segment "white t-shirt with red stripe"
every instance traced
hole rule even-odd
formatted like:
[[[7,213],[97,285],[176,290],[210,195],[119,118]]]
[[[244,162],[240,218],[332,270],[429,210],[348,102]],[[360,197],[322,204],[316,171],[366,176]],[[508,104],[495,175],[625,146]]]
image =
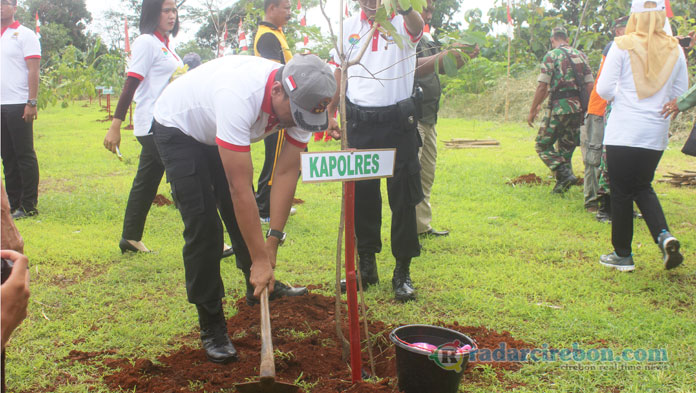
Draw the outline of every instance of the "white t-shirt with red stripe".
[[[134,119],[134,136],[146,136],[150,131],[153,118],[154,105],[156,100],[167,85],[176,69],[184,66],[183,62],[169,46],[169,40],[156,32],[152,34],[141,34],[132,44],[132,56],[129,62],[129,66],[127,75],[137,78],[141,81],[134,95],[134,100],[137,104],[135,108]]]
[[[180,77],[167,86],[156,103],[154,117],[157,122],[165,126],[177,128],[201,143],[208,145],[217,145],[230,150],[244,152],[250,151],[250,145],[280,130],[279,125],[271,104],[271,87],[281,64],[260,57],[244,56],[226,56],[206,63]],[[286,129],[286,139],[291,143],[302,148],[306,147],[312,134],[297,127]]]
[[[21,104],[26,104],[29,98],[28,74],[27,59],[37,58],[41,59],[41,48],[39,40],[36,34],[31,30],[21,25],[18,20],[2,30],[0,40],[0,72],[2,76],[0,79],[0,104],[4,105]]]
[[[414,74],[416,66],[416,47],[423,33],[416,37],[412,36],[407,30],[403,16],[399,15],[394,16],[391,21],[397,32],[403,39],[403,48],[399,48],[391,36],[377,29],[372,37],[367,36],[372,26],[363,12],[349,18],[344,21],[343,47],[349,61],[357,57],[365,40],[370,40],[370,45],[362,58],[360,63],[364,66],[353,66],[348,69],[347,97],[353,104],[370,107],[381,107],[393,105],[411,96],[414,82]],[[333,51],[335,65],[341,63]]]

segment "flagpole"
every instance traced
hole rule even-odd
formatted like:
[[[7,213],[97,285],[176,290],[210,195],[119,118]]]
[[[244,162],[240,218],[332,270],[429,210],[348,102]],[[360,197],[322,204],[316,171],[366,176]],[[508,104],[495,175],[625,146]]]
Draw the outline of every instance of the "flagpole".
[[[573,41],[573,48],[577,48],[577,40],[584,21],[584,19],[590,0],[586,0],[582,14],[577,28],[575,37]]]

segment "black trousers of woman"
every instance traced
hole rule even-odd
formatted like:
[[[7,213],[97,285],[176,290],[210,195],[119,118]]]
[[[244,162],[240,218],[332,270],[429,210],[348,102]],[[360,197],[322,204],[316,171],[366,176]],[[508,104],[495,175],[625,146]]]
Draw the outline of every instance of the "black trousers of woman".
[[[136,137],[138,141],[142,146],[142,148],[137,172],[132,185],[125,213],[122,236],[126,240],[141,241],[146,219],[153,201],[156,196],[165,169],[155,144],[153,136],[149,135]]]
[[[610,189],[612,221],[612,244],[617,255],[623,257],[631,255],[632,251],[631,245],[633,234],[633,202],[635,201],[648,227],[655,242],[662,230],[669,230],[660,202],[651,184],[656,169],[663,154],[661,151],[623,146],[614,146],[606,145],[606,151],[608,171],[611,179]]]

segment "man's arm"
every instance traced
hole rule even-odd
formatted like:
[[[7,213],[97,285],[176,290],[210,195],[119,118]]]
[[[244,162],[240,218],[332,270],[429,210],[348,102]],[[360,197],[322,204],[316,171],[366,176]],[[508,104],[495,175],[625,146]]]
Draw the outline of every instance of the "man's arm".
[[[258,209],[252,187],[253,181],[253,166],[250,152],[239,152],[219,147],[219,152],[230,190],[231,197],[237,222],[252,259],[251,276],[250,280],[255,288],[254,295],[258,297],[266,286],[272,291],[275,283],[272,264],[266,249],[261,227]]]
[[[533,123],[539,111],[541,105],[544,101],[548,95],[549,91],[548,89],[549,85],[543,82],[539,82],[538,86],[536,90],[530,111],[527,121],[530,127],[534,127]]]
[[[255,49],[255,55],[283,64],[285,63],[284,58],[283,49],[280,42],[276,36],[270,33],[264,33],[257,42]]]
[[[405,26],[407,30],[412,37],[420,37],[423,31],[424,26],[424,22],[419,12],[412,11],[403,16],[404,18]]]
[[[2,349],[4,350],[9,337],[19,324],[23,321],[27,314],[28,300],[30,296],[29,283],[28,261],[27,257],[17,252],[10,250],[1,250],[0,257],[10,260],[14,263],[11,274],[3,285],[2,283],[0,295],[2,299],[1,306],[1,337]]]
[[[22,253],[24,244],[23,240],[12,219],[8,197],[5,190],[4,185],[0,183],[1,194],[0,198],[1,200],[0,239],[1,244],[0,248],[13,250]]]
[[[437,60],[438,64],[439,73],[445,75],[444,59],[450,52],[455,56],[457,64],[457,69],[460,69],[466,62],[460,50],[446,50],[432,56],[424,57],[418,57],[417,62],[416,77],[423,77],[431,74],[435,72],[435,65]],[[474,58],[478,56],[479,51],[478,47],[475,47],[474,51],[469,54],[469,58]]]
[[[40,58],[30,58],[25,60],[28,68],[28,77],[29,99],[37,99],[38,95],[39,80]],[[26,104],[23,117],[26,122],[31,122],[37,118],[37,108]]]
[[[276,168],[273,176],[270,199],[270,219],[269,228],[282,232],[286,224],[296,187],[299,173],[300,163],[300,154],[303,150],[303,148],[296,146],[286,139],[277,160]],[[266,239],[266,250],[273,266],[275,266],[279,240],[275,237],[271,236]]]

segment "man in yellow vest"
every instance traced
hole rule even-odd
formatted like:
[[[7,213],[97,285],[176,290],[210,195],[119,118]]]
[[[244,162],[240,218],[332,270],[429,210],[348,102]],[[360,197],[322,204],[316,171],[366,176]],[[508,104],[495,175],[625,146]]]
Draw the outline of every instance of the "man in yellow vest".
[[[291,19],[291,8],[289,0],[264,0],[265,18],[260,23],[254,41],[254,55],[272,60],[284,65],[292,59],[292,54],[286,41],[282,28]],[[264,138],[265,150],[265,158],[263,167],[258,180],[256,198],[261,222],[270,222],[270,198],[273,175],[276,163],[286,136],[285,130],[281,130],[275,134]],[[307,293],[306,287],[290,287],[280,282],[276,282],[275,288],[269,299],[285,296],[299,296]],[[247,302],[251,305],[256,303],[253,294],[254,289],[249,280],[248,276],[245,271],[247,287]],[[293,214],[294,208],[291,208],[290,214]]]
[[[282,29],[291,17],[291,6],[289,0],[264,0],[265,15],[264,20],[260,22],[254,41],[254,55],[275,61],[281,64],[286,64],[293,58]],[[264,164],[258,179],[256,198],[260,216],[262,222],[269,222],[270,212],[270,197],[273,174],[278,155],[282,147],[286,132],[282,130],[276,134],[264,139],[265,151]],[[294,208],[291,208],[291,216],[294,212]]]

